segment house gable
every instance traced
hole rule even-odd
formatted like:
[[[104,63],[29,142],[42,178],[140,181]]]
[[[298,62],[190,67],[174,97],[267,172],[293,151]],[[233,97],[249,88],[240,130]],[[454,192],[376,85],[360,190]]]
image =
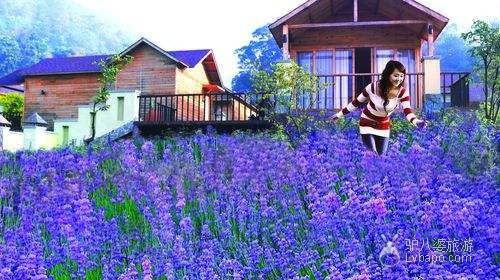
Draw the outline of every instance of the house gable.
[[[375,30],[382,25],[375,22],[379,21],[392,22],[399,27],[411,31],[414,37],[420,39],[426,39],[427,24],[432,24],[434,31],[434,37],[436,38],[448,22],[447,18],[415,1],[409,0],[374,0],[358,1],[357,8],[358,13],[355,21],[353,12],[355,0],[310,0],[301,5],[272,24],[268,26],[278,45],[282,46],[283,42],[283,26],[287,25],[291,30],[289,35],[290,39],[289,41],[293,43],[294,38],[299,37],[305,32],[309,30],[307,26],[299,29],[296,25],[309,24],[316,24],[309,27],[321,27],[321,23],[346,23],[346,26],[338,25],[332,25],[333,32],[337,28],[349,27],[355,29],[358,27],[372,27],[371,30]],[[323,26],[326,29],[331,27]]]
[[[155,50],[166,57],[177,63],[179,67],[188,67],[188,65],[181,61],[180,61],[169,53],[158,46],[154,44],[145,38],[141,38],[133,44],[119,54],[121,56],[127,55],[132,53],[135,49],[144,45],[146,45]]]
[[[139,90],[143,94],[171,94],[175,93],[175,74],[178,67],[186,68],[183,63],[162,52],[148,44],[144,43],[135,44],[134,48],[129,48],[126,52],[122,52],[122,55],[127,54],[132,56],[133,60],[120,71],[117,77],[117,81],[114,90],[127,91]]]

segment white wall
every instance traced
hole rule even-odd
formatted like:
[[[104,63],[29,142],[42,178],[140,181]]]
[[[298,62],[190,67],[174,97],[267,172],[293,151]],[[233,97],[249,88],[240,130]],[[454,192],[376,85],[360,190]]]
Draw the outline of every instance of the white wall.
[[[78,118],[74,119],[58,119],[54,120],[54,132],[46,131],[46,127],[30,125],[23,127],[23,132],[11,132],[9,127],[1,127],[3,140],[1,142],[4,150],[14,152],[25,149],[35,150],[40,149],[51,149],[63,145],[63,127],[68,126],[68,144],[83,145],[83,139],[90,136],[90,106],[80,106],[78,109]],[[108,101],[109,108],[105,111],[99,111],[96,116],[96,138],[137,119],[138,115],[139,105],[138,97],[140,93],[138,90],[133,92],[112,92]],[[118,98],[123,96],[123,120],[118,120]]]
[[[23,132],[16,132],[10,131],[10,128],[6,127],[0,127],[3,131],[2,135],[3,137],[3,150],[12,151],[10,152],[15,152],[19,150],[22,150],[24,145],[24,136]]]
[[[138,90],[133,92],[111,92],[108,101],[109,108],[105,111],[99,111],[96,115],[96,119],[95,123],[96,127],[96,138],[105,134],[129,122],[136,120],[138,116],[139,104],[138,96],[141,94]],[[90,106],[78,106],[78,119],[54,119],[54,131],[57,135],[57,141],[58,145],[62,145],[64,140],[63,137],[63,127],[68,126],[68,143],[73,143],[77,145],[83,144],[83,139],[90,136]],[[124,101],[123,114],[123,120],[118,120],[118,97],[123,97]]]

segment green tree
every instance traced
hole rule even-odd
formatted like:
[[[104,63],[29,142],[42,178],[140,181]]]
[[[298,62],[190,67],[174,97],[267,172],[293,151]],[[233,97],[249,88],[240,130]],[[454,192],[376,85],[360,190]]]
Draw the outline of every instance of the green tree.
[[[15,93],[9,93],[0,96],[0,105],[3,106],[3,115],[12,125],[12,130],[21,130],[21,120],[23,115],[24,109],[24,98],[21,94]]]
[[[498,76],[500,68],[500,31],[497,22],[491,25],[485,22],[479,20],[475,20],[470,31],[462,34],[461,36],[471,47],[469,51],[471,55],[477,59],[477,61],[474,66],[475,70],[479,75],[483,84],[483,89],[485,96],[485,101],[482,107],[486,118],[494,124],[498,123],[498,114],[500,107],[499,80]]]
[[[100,111],[105,111],[110,108],[108,104],[107,104],[110,94],[109,88],[115,84],[118,74],[126,65],[132,61],[133,57],[128,55],[124,56],[114,55],[106,61],[100,61],[99,65],[101,68],[101,74],[98,80],[101,84],[94,97],[92,101],[92,110],[90,111],[91,119],[90,128],[91,136],[83,141],[88,145],[94,140],[96,131],[96,126],[95,122],[97,113]]]
[[[314,107],[318,101],[318,93],[327,85],[319,83],[318,77],[308,72],[293,61],[272,64],[271,71],[260,70],[252,72],[252,84],[253,92],[258,96],[263,96],[256,102],[264,111],[265,120],[270,121],[275,127],[280,138],[286,137],[293,145],[307,133],[313,126],[309,125],[314,123],[313,116],[307,111]],[[309,101],[304,105],[299,105],[299,98],[305,98]]]
[[[252,89],[252,85],[251,78],[252,72],[263,70],[269,72],[273,64],[279,62],[282,58],[282,53],[275,41],[266,24],[265,25],[255,30],[252,34],[252,38],[248,45],[242,47],[236,50],[235,53],[238,57],[238,63],[239,71],[232,80],[232,89],[237,92],[250,92]]]

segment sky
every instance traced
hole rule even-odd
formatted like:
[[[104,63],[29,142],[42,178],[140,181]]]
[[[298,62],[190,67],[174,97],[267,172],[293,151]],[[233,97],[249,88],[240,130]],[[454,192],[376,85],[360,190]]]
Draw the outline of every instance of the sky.
[[[238,71],[237,65],[238,61],[234,51],[250,42],[252,32],[262,26],[273,22],[302,4],[305,0],[173,0],[73,0],[86,8],[93,13],[104,16],[118,25],[123,30],[127,30],[138,38],[144,37],[166,50],[212,49],[214,53],[224,85],[231,88],[231,79]],[[456,0],[419,0],[418,2],[442,14],[450,19],[449,23],[456,23],[460,32],[470,28],[473,19],[496,20],[500,19],[500,0],[476,0],[472,1]]]

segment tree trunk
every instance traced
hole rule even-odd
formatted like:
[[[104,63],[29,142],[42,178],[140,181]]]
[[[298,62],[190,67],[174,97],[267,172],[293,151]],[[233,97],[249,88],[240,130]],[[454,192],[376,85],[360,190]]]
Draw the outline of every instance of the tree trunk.
[[[84,140],[85,144],[88,145],[94,140],[95,136],[95,125],[96,111],[92,111],[91,113],[90,111],[91,117],[91,137]]]
[[[484,72],[484,83],[483,90],[485,94],[485,114],[487,119],[491,119],[490,117],[491,105],[488,101],[489,94],[488,89],[488,65],[487,58],[485,57],[483,57],[483,62],[485,67]]]

